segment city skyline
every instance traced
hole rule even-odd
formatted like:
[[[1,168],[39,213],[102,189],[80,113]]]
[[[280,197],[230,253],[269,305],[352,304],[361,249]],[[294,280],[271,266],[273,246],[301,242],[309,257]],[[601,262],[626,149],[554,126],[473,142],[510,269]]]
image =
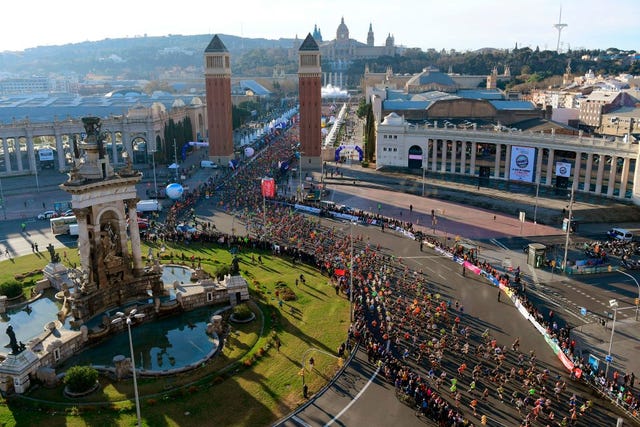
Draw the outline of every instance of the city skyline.
[[[562,22],[568,26],[562,30],[560,49],[605,49],[613,47],[625,50],[639,49],[640,41],[633,24],[640,19],[640,5],[634,0],[613,0],[604,4],[593,0],[523,0],[519,1],[497,0],[456,0],[446,3],[429,0],[417,3],[409,0],[397,0],[391,3],[380,0],[341,2],[334,0],[299,2],[288,0],[274,0],[268,3],[258,0],[245,0],[240,7],[232,9],[215,2],[208,3],[186,0],[179,3],[180,11],[174,6],[166,10],[157,5],[152,8],[145,2],[128,2],[113,0],[96,14],[79,0],[68,0],[62,4],[37,0],[33,2],[11,2],[3,7],[7,19],[0,28],[0,51],[18,51],[39,46],[58,45],[115,38],[176,35],[222,34],[253,38],[303,38],[317,25],[320,29],[324,40],[333,40],[342,16],[350,32],[350,38],[365,42],[370,22],[375,34],[375,45],[383,45],[387,35],[392,33],[398,46],[466,51],[487,47],[511,49],[515,46],[556,50],[558,32],[555,28],[562,7]]]

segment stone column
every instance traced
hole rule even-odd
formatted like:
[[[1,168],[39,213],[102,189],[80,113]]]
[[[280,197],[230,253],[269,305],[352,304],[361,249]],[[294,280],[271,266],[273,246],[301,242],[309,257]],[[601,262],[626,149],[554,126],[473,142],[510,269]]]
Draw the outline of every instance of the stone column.
[[[21,154],[21,149],[18,137],[14,137],[16,138],[13,138],[14,144],[14,149],[16,154],[16,158],[18,171],[23,171],[24,167],[23,166]]]
[[[536,158],[536,171],[535,182],[537,185],[541,184],[542,178],[542,168],[543,152],[543,148],[537,148],[536,151],[537,151]]]
[[[607,196],[612,198],[616,184],[617,166],[617,157],[612,155],[611,160],[610,169],[609,173],[607,189]]]
[[[624,160],[622,168],[620,186],[619,197],[621,198],[625,198],[626,196],[626,191],[628,183],[629,172],[630,166],[630,159],[628,158],[624,158]]]
[[[586,192],[590,192],[590,184],[592,172],[593,160],[593,154],[588,152],[587,156],[585,173],[585,177],[583,189]]]
[[[427,168],[428,170],[429,150],[429,139],[427,139],[426,142],[425,146],[423,150],[422,157],[422,168]]]
[[[495,153],[494,170],[494,178],[499,178],[500,176],[501,157],[501,153],[502,145],[503,144],[497,143],[495,145],[496,155]]]
[[[452,173],[456,173],[457,150],[458,146],[458,141],[453,140],[452,143],[452,150],[451,154],[450,171]]]
[[[606,156],[601,154],[600,153],[599,158],[596,180],[596,184],[595,193],[599,195],[601,194],[602,186],[604,171],[604,167],[606,160]]]
[[[441,163],[440,172],[442,173],[446,173],[447,161],[447,155],[448,141],[443,139],[442,144],[442,152]]]
[[[505,179],[508,180],[510,179],[510,166],[512,145],[508,144],[506,145],[505,164]]]
[[[464,175],[465,173],[466,175],[466,152],[467,142],[466,140],[461,142],[461,152],[460,169],[460,173]]]
[[[437,172],[437,158],[438,146],[440,142],[437,138],[433,140],[432,148],[431,169],[433,172]]]
[[[59,133],[59,129],[55,128],[54,131],[56,150],[57,156],[58,170],[60,171],[66,169],[66,162],[65,155],[63,147],[62,135]]]
[[[572,185],[575,191],[579,189],[580,174],[581,166],[581,162],[582,152],[576,152],[575,155],[576,156],[575,161],[573,175],[573,183]]]
[[[471,142],[471,155],[469,173],[472,177],[476,175],[476,165],[477,147],[477,143],[478,142],[475,141]]]
[[[553,174],[554,154],[554,149],[548,149],[548,155],[546,173],[546,185],[551,187],[552,183]]]
[[[91,245],[89,239],[87,217],[89,213],[88,209],[85,208],[81,209],[73,209],[78,223],[78,248],[80,260],[80,266],[83,271],[90,271],[91,269],[90,253],[91,249]]]
[[[11,159],[9,153],[9,146],[7,140],[7,138],[3,138],[3,148],[5,163],[5,169],[6,173],[11,172]]]
[[[36,168],[37,168],[35,152],[33,142],[33,138],[30,132],[27,132],[27,138],[26,136],[27,144],[27,155],[28,159],[29,169],[32,173],[37,173]]]
[[[117,153],[116,136],[116,132],[112,132],[110,133],[111,143],[111,150],[110,161],[113,165],[115,159],[117,159]]]
[[[141,255],[141,247],[137,216],[137,211],[136,206],[139,199],[127,199],[126,202],[128,208],[129,222],[129,233],[131,240],[131,244],[134,268],[135,273],[140,273],[143,269],[143,265]]]

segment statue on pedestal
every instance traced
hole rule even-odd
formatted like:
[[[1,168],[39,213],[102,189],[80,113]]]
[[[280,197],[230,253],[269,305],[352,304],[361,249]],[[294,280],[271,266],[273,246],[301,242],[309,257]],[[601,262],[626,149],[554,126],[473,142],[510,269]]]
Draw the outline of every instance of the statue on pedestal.
[[[6,330],[7,335],[8,335],[10,340],[10,344],[9,344],[12,350],[12,354],[15,355],[19,354],[20,352],[25,350],[26,346],[21,342],[18,344],[13,327],[12,325],[9,325]]]
[[[58,263],[60,262],[60,258],[59,254],[56,253],[55,250],[54,246],[50,243],[49,244],[47,247],[47,249],[50,255],[51,263]]]

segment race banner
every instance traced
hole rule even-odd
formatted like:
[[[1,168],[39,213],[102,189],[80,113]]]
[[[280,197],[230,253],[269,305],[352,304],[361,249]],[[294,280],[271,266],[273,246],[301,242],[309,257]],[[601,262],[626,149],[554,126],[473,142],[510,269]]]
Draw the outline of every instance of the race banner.
[[[275,180],[272,178],[262,178],[261,182],[261,186],[262,196],[266,198],[274,198],[276,190],[275,189]]]
[[[510,171],[509,179],[511,180],[527,182],[533,182],[535,158],[535,148],[529,147],[512,146],[510,164]]]
[[[571,171],[571,167],[572,167],[571,163],[563,162],[556,162],[556,176],[563,177],[570,177]]]

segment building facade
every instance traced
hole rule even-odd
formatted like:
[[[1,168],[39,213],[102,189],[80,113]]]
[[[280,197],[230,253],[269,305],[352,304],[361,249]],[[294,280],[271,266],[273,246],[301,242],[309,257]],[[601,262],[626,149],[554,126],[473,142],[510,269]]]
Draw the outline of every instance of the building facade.
[[[222,165],[226,165],[233,157],[233,136],[232,113],[230,54],[219,37],[215,35],[205,51],[205,79],[209,143],[209,159]]]
[[[299,52],[299,65],[298,69],[299,85],[300,136],[301,150],[301,163],[304,163],[305,169],[309,167],[319,169],[321,165],[321,146],[322,142],[321,123],[322,110],[321,83],[320,49],[310,33],[309,33],[300,47]]]
[[[445,125],[437,120],[428,126],[411,124],[395,113],[390,113],[377,127],[376,156],[378,168],[387,166],[420,169],[430,172],[520,182],[543,186],[565,188],[573,186],[576,191],[600,196],[631,201],[640,206],[640,170],[638,163],[640,152],[639,145],[627,143],[621,139],[609,140],[605,138],[585,137],[581,133],[577,136],[515,131],[509,130],[501,131]]]

